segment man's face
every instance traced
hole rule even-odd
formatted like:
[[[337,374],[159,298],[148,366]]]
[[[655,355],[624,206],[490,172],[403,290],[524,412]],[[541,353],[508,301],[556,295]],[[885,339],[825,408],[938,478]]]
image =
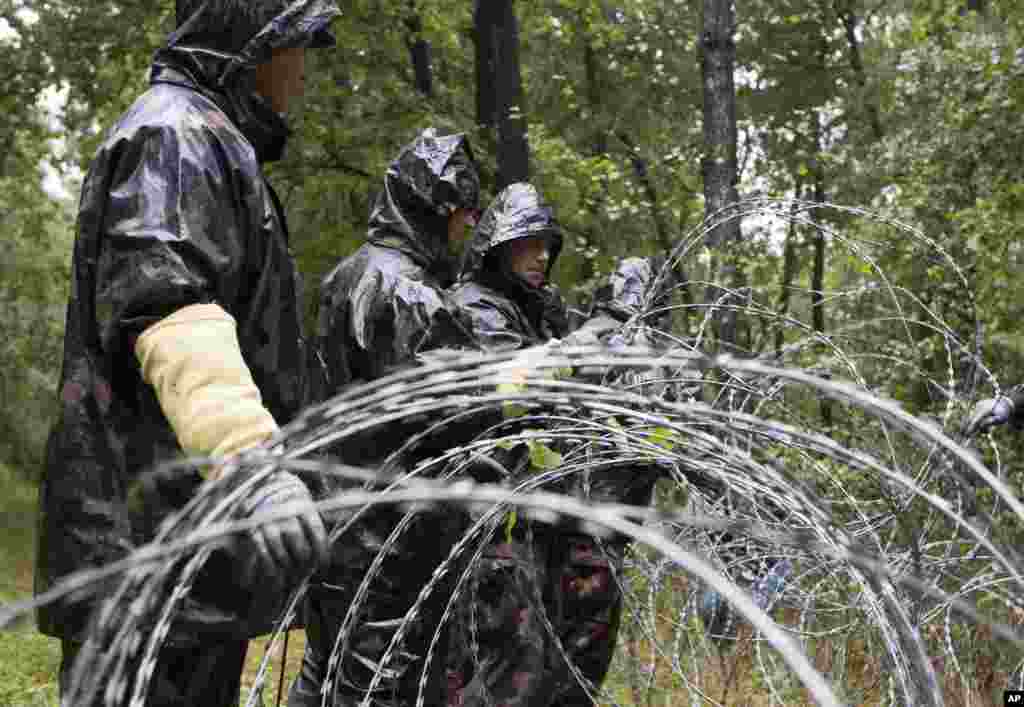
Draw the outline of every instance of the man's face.
[[[472,228],[475,226],[478,220],[478,212],[474,209],[458,208],[449,216],[448,225],[448,244],[455,246],[459,245],[468,239]]]
[[[271,105],[276,112],[283,114],[287,112],[291,100],[303,97],[305,87],[305,47],[275,50],[271,60],[258,66],[256,70],[256,89]]]
[[[534,287],[542,287],[545,282],[550,257],[548,239],[541,237],[529,237],[511,241],[508,245],[507,255],[511,271]]]

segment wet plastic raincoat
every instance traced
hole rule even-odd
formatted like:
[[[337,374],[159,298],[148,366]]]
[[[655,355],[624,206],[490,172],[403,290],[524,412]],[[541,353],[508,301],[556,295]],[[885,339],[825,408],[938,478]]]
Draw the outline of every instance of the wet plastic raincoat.
[[[550,208],[544,204],[535,188],[525,183],[517,183],[509,186],[500,193],[481,218],[466,254],[457,285],[451,290],[451,297],[461,317],[468,323],[477,342],[486,350],[502,350],[523,348],[565,335],[567,322],[564,303],[554,287],[535,288],[508,270],[505,259],[500,257],[503,246],[515,240],[530,237],[543,237],[549,240],[548,276],[562,248],[561,232]]]
[[[301,327],[299,285],[281,205],[263,175],[260,164],[280,157],[288,135],[287,123],[254,90],[254,71],[275,49],[328,46],[334,42],[327,25],[340,12],[333,0],[178,0],[178,28],[154,58],[149,87],[108,132],[91,165],[82,189],[72,267],[57,420],[49,438],[41,495],[36,591],[45,591],[70,572],[115,561],[145,540],[151,528],[126,512],[126,494],[141,472],[182,452],[151,387],[143,382],[133,351],[135,339],[152,324],[189,304],[216,303],[234,317],[242,353],[270,413],[283,425],[298,411],[306,399],[306,352]],[[38,611],[41,632],[79,642],[94,603],[62,599]],[[224,582],[225,606],[244,607],[244,590]],[[207,704],[218,704],[210,683]],[[190,639],[172,632],[171,643]],[[201,610],[190,624],[202,625]]]
[[[454,317],[443,290],[455,277],[448,252],[448,220],[454,209],[478,207],[479,181],[469,142],[463,134],[441,135],[429,128],[403,149],[389,167],[371,214],[366,245],[344,260],[323,280],[317,342],[326,364],[327,379],[319,396],[326,398],[351,382],[369,382],[414,361],[430,333],[452,346],[464,346],[470,337]],[[392,546],[354,627],[332,689],[331,705],[359,704],[394,631],[448,547],[445,537],[456,537],[462,526],[449,514],[423,514]],[[290,705],[319,705],[330,657],[343,620],[359,584],[404,512],[383,506],[364,515],[358,527],[341,538],[332,549],[331,563],[311,582],[305,606],[306,646],[302,671],[288,695]],[[426,646],[432,606],[426,606],[417,631],[411,632],[396,663],[391,664],[373,699],[372,705],[402,705],[416,690]],[[348,440],[332,453],[349,463],[374,466],[424,426],[424,421],[395,422]],[[441,685],[436,676],[430,686]]]
[[[662,258],[627,257],[620,261],[610,275],[607,283],[599,288],[595,294],[589,315],[584,323],[565,340],[569,345],[588,345],[603,344],[611,346],[630,344],[663,348],[667,342],[658,332],[667,328],[670,296],[676,278],[670,273],[662,273]],[[633,386],[640,385],[639,376],[649,379],[666,378],[653,371],[641,373],[624,369],[615,369],[612,374],[614,384]],[[673,397],[679,392],[667,385],[661,384],[643,385],[637,390],[646,394]]]
[[[625,538],[615,537],[601,541],[569,527],[554,528],[523,522],[513,537],[497,538],[473,573],[474,591],[462,601],[449,652],[447,704],[466,707],[487,704],[524,705],[588,705],[609,670],[621,617]],[[532,188],[522,185],[502,194],[482,222],[462,281],[452,298],[473,321],[475,334],[495,348],[542,343],[553,334],[546,321],[559,318],[530,316],[530,307],[543,312],[543,294],[523,289],[490,255],[499,244],[521,237],[558,231]],[[605,286],[598,292],[586,324],[563,339],[568,345],[624,344],[623,325],[643,312],[653,296],[657,305],[671,286],[671,280],[657,280],[658,266],[647,259],[629,258],[620,263]],[[626,466],[604,467],[567,480],[560,489],[590,501],[649,504],[656,480],[666,472],[656,464],[631,461]],[[631,370],[601,371],[597,374],[606,384],[618,385]],[[555,641],[540,615],[544,612],[559,641]]]
[[[397,367],[412,362],[428,331],[454,325],[441,291],[455,278],[448,252],[448,216],[457,207],[476,209],[479,199],[479,181],[468,140],[464,134],[440,135],[429,128],[403,149],[390,166],[371,213],[367,242],[354,254],[344,259],[323,281],[318,329],[318,345],[328,370],[323,398],[328,398],[349,382],[374,380]]]
[[[474,568],[470,589],[461,597],[449,644],[446,703],[453,706],[565,704],[579,696],[576,683],[545,624],[546,616],[573,664],[582,670],[586,680],[600,682],[607,668],[618,612],[608,559],[597,551],[590,537],[525,521],[516,524],[514,532],[499,531]],[[549,274],[562,245],[561,231],[552,213],[533,186],[519,183],[509,186],[494,200],[478,226],[452,298],[484,349],[505,350],[536,345],[565,335],[565,307],[552,287],[535,288],[510,271],[503,246],[521,238],[544,237],[550,244]]]
[[[657,351],[665,345],[647,327],[661,330],[667,317],[657,309],[666,305],[674,280],[671,276],[659,278],[661,260],[657,258],[628,257],[621,260],[610,275],[608,282],[595,293],[590,315],[584,324],[564,340],[567,345],[588,345],[601,344],[613,347],[628,344],[648,346]],[[611,468],[588,476],[584,496],[595,501],[644,505],[650,502],[654,484],[661,472],[655,465],[633,465],[629,469]],[[667,371],[612,367],[602,369],[595,375],[577,370],[577,376],[610,386],[622,387],[647,395],[672,397],[675,391],[662,380],[680,377]]]

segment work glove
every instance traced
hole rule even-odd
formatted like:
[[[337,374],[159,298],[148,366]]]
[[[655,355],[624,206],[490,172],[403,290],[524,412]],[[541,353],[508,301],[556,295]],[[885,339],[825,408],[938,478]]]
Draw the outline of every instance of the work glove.
[[[243,585],[255,589],[260,586],[276,596],[297,584],[299,580],[326,559],[328,550],[327,533],[319,512],[311,511],[284,520],[269,522],[244,537],[240,542],[238,557],[241,561],[241,578]],[[275,471],[243,506],[244,517],[255,517],[260,514],[312,503],[313,499],[307,487],[293,474],[285,471]]]
[[[557,286],[550,284],[544,287],[542,295],[543,303],[542,318],[548,329],[552,338],[563,338],[569,331],[569,313],[568,308]]]
[[[165,519],[185,506],[203,483],[203,478],[197,470],[172,467],[161,467],[142,475],[129,486],[127,497],[127,507],[133,518],[133,524],[145,538],[152,537]]]
[[[995,426],[1006,424],[1012,419],[1015,408],[1013,401],[1009,397],[1001,396],[997,398],[984,399],[975,404],[969,417],[964,433],[968,435],[984,432]]]

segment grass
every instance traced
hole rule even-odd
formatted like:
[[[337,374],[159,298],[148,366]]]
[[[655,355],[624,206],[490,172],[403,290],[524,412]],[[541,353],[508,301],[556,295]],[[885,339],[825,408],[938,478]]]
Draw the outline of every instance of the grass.
[[[304,632],[300,630],[292,630],[289,636],[285,664],[285,677],[280,704],[285,705],[288,689],[301,668],[305,639]],[[245,668],[243,674],[243,694],[247,694],[248,689],[252,685],[269,641],[267,636],[250,642]],[[280,649],[284,647],[280,644],[271,661],[264,689],[263,703],[268,707],[278,704],[277,700],[279,681],[281,670],[281,660]]]
[[[47,707],[58,704],[56,677],[60,659],[59,642],[35,632],[33,621],[26,621],[14,629],[0,632],[0,707]],[[7,467],[0,463],[0,484],[3,488],[4,506],[0,510],[0,600],[6,602],[31,596],[33,580],[36,527],[37,490],[34,486],[20,479]]]
[[[59,641],[38,633],[31,619],[10,630],[0,631],[0,707],[58,707],[57,675],[61,657]],[[0,463],[0,486],[3,490],[3,506],[0,510],[0,603],[31,597],[33,584],[38,490],[34,485],[23,480],[8,467]],[[304,643],[303,631],[291,631],[285,668],[285,694],[301,666]],[[268,641],[262,638],[251,642],[243,675],[243,700],[252,684]],[[277,689],[281,663],[279,653],[272,662],[264,693],[263,704],[267,707],[277,704]]]

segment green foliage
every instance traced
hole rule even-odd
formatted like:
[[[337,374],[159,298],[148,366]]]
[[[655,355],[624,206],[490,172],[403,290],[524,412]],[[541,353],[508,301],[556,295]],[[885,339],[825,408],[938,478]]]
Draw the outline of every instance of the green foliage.
[[[50,707],[57,704],[56,674],[60,659],[59,641],[37,634],[29,623],[0,633],[0,706]],[[5,602],[23,598],[29,594],[32,586],[33,564],[30,549],[34,547],[36,522],[35,513],[37,495],[36,488],[22,478],[9,467],[0,462],[0,483],[5,491],[5,502],[0,511],[0,519],[4,532],[0,537],[0,601]]]
[[[870,206],[919,227],[958,262],[976,297],[968,301],[948,273],[929,266],[887,226],[834,214],[823,217],[843,238],[889,243],[873,265],[832,238],[827,244],[825,290],[878,279],[882,271],[914,292],[964,340],[973,340],[976,312],[984,313],[986,358],[1009,381],[1024,361],[1017,324],[1024,313],[1011,287],[1021,273],[1024,226],[1023,67],[1016,54],[1024,34],[1024,10],[1008,0],[989,0],[983,13],[961,12],[961,4],[911,0],[887,4],[757,0],[739,8],[736,42],[741,193],[807,194],[816,183],[835,201]],[[694,1],[668,3],[652,0],[548,0],[518,4],[525,97],[533,179],[553,204],[567,238],[555,277],[572,300],[583,301],[621,255],[663,253],[701,219],[702,91],[697,42],[702,6]],[[85,166],[106,126],[144,89],[149,61],[172,25],[173,2],[0,0],[0,18],[13,30],[0,39],[0,75],[6,87],[0,107],[10,119],[0,128],[1,322],[6,334],[0,364],[23,375],[1,377],[0,454],[34,469],[52,410],[73,216],[40,188],[40,160]],[[402,144],[428,123],[469,132],[484,170],[485,201],[493,195],[495,135],[476,124],[471,4],[424,0],[411,4],[356,0],[336,22],[337,49],[310,54],[308,96],[296,117],[297,131],[286,159],[269,170],[290,215],[293,249],[306,279],[308,325],[314,324],[319,280],[362,242],[369,210],[387,164]],[[878,362],[859,362],[887,391],[914,410],[929,411],[934,404],[923,379],[948,379],[942,338],[922,333],[914,346],[892,340],[880,328],[867,334],[877,340]],[[750,301],[772,312],[778,307],[783,264],[780,236],[748,221],[743,245],[729,255],[753,293]],[[433,96],[414,90],[406,21],[415,13],[432,48]],[[829,300],[825,328],[833,333],[871,312],[872,298],[868,295]],[[794,230],[794,287],[810,288],[814,229]],[[49,123],[38,102],[48,88],[68,91],[62,126]],[[701,277],[712,263],[711,252],[683,264],[693,277]],[[746,342],[760,352],[773,345],[751,323]],[[808,301],[792,302],[791,315],[810,322]],[[789,328],[784,344],[807,341],[809,332]],[[894,357],[913,358],[916,369],[890,365]],[[822,351],[805,345],[808,364]],[[805,413],[817,415],[817,401],[807,400]],[[55,130],[66,140],[60,148],[50,142]],[[855,44],[845,30],[852,20]]]
[[[56,376],[60,363],[64,308],[68,287],[68,263],[71,232],[68,206],[50,197],[42,188],[42,165],[50,155],[50,129],[44,118],[36,112],[23,115],[23,123],[12,125],[7,133],[0,127],[0,142],[7,139],[7,151],[0,153],[0,268],[0,329],[4,334],[0,349],[0,433],[0,460],[8,460],[31,475],[38,472],[46,429],[39,421],[51,419]]]
[[[0,705],[15,707],[49,707],[58,705],[56,676],[60,661],[60,641],[35,633],[0,632]]]
[[[540,440],[536,440],[530,439],[527,443],[531,468],[536,472],[554,469],[561,465],[562,461],[562,455]]]
[[[835,202],[870,207],[919,228],[957,262],[974,295],[968,299],[950,272],[939,268],[887,225],[829,213],[825,291],[879,281],[883,273],[915,294],[964,341],[974,341],[977,314],[984,320],[984,357],[1004,385],[1018,381],[1024,368],[1023,305],[1015,290],[1024,268],[1024,64],[1018,56],[1024,35],[1024,6],[1014,0],[987,0],[984,13],[962,12],[963,3],[926,0],[811,2],[804,0],[754,0],[737,5],[737,80],[741,193],[809,196],[816,185]],[[694,0],[544,0],[515,3],[521,26],[521,56],[533,180],[553,204],[567,239],[555,276],[571,299],[584,300],[620,256],[664,253],[703,218],[701,171],[703,104],[697,43],[702,5]],[[0,456],[26,477],[38,474],[45,435],[53,415],[73,229],[73,210],[41,189],[43,159],[66,167],[87,165],[104,131],[143,89],[152,54],[171,27],[173,0],[0,0],[0,75],[0,228]],[[484,170],[485,203],[493,195],[495,135],[476,125],[471,3],[429,0],[406,3],[352,0],[336,23],[337,50],[311,54],[308,88],[287,158],[269,171],[288,209],[293,249],[306,280],[308,324],[313,325],[319,279],[363,241],[370,205],[390,159],[418,130],[430,124],[469,132]],[[859,337],[871,355],[856,361],[866,379],[914,412],[942,415],[928,380],[944,385],[948,368],[942,336],[920,330],[909,343],[884,326],[846,331],[875,312],[881,295],[867,289],[858,295],[827,300],[826,334]],[[0,634],[0,704],[41,704],[54,697],[55,643],[31,634]],[[780,443],[757,462],[779,464],[794,481],[891,505],[900,494],[876,475],[855,473]],[[784,265],[780,235],[747,221],[744,244],[730,255],[751,289],[751,303],[777,311]],[[845,424],[826,430],[839,445],[891,456],[893,465],[912,469],[914,449],[864,414],[836,405]],[[413,87],[405,21],[414,11],[433,50],[434,95],[422,97]],[[16,548],[31,545],[31,530],[8,515],[4,563],[17,574],[6,598],[28,592],[30,565]],[[981,452],[1019,495],[1024,487],[1024,441],[1018,440],[999,457],[983,442]],[[796,258],[793,287],[810,289],[815,229],[799,227],[790,234]],[[619,702],[630,705],[643,656],[626,651],[609,683]],[[822,419],[821,399],[787,393],[785,408],[763,410],[784,419]],[[823,353],[807,331],[789,327],[782,343],[802,346],[796,365],[815,365]],[[923,504],[900,506],[902,522],[891,541],[914,543]],[[5,471],[6,508],[29,517],[34,503]],[[62,126],[49,121],[39,101],[55,88],[68,91]],[[1003,516],[991,531],[1001,543],[1021,545],[1024,526]],[[558,451],[531,439],[530,458],[535,470],[559,465]],[[670,509],[686,504],[688,488],[662,482],[657,496]],[[695,279],[707,271],[713,254],[697,250],[685,267]],[[672,431],[652,427],[647,439],[669,450],[680,444]],[[854,521],[861,511],[839,500],[830,508],[837,522]],[[656,679],[646,696],[668,701],[679,686]],[[845,687],[850,703],[873,702],[874,690],[852,684]],[[677,587],[657,599],[665,617],[686,594]],[[847,245],[853,242],[882,244],[871,263]],[[748,344],[762,352],[773,346],[751,323]],[[791,675],[771,675],[789,698],[799,699]],[[686,646],[701,640],[696,620],[679,631]],[[792,301],[790,315],[810,322],[810,304]],[[850,46],[843,9],[855,18],[857,46]],[[637,593],[648,590],[644,573],[633,572],[629,579]],[[836,586],[836,603],[853,602],[852,588]],[[527,406],[510,401],[505,415],[522,417]],[[512,512],[505,523],[510,537],[517,520]],[[641,640],[638,634],[622,636],[627,647]],[[958,644],[971,638],[953,626]]]

